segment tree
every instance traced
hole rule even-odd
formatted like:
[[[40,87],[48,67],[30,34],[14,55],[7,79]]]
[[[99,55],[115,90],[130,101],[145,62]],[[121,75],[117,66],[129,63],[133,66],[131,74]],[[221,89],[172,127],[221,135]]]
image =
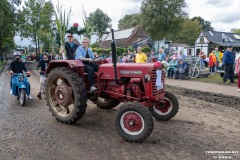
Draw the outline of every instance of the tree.
[[[8,2],[10,1],[5,0],[1,0],[0,3],[0,40],[0,56],[3,56],[3,52],[9,50],[14,47],[14,39],[15,32],[16,30],[14,26],[15,26],[16,18],[15,20],[16,15],[14,12],[14,7],[13,5]]]
[[[231,32],[234,33],[240,34],[240,29],[233,28],[232,30],[231,28]]]
[[[185,11],[183,9],[186,5],[185,1],[183,0],[145,0],[142,2],[141,11],[141,24],[144,29],[148,32],[153,39],[161,39],[168,38],[169,35],[175,35],[180,27],[183,20],[187,15]]]
[[[93,25],[89,20],[89,17],[87,17],[87,13],[83,7],[82,6],[83,12],[83,19],[82,17],[84,27],[83,28],[79,27],[79,24],[78,23],[74,23],[72,27],[69,27],[71,28],[65,31],[68,33],[77,34],[81,37],[82,34],[85,37],[89,38],[90,42],[91,40],[91,36],[94,35],[94,31],[95,27]]]
[[[193,20],[190,19],[186,19],[182,24],[180,29],[179,30],[179,31],[176,36],[171,38],[172,41],[179,43],[184,43],[189,45],[192,46],[195,44],[196,39],[199,35],[201,31],[201,26],[200,28],[198,20],[191,21]]]
[[[202,30],[205,31],[212,31],[215,29],[211,26],[211,22],[205,20],[201,17],[200,16],[196,17],[193,17],[192,20],[195,21],[193,20],[198,20],[199,22],[199,24]]]
[[[53,10],[54,12],[53,6],[51,2],[45,2],[45,0],[27,0],[29,1],[25,1],[25,7],[23,7],[23,10],[20,15],[21,22],[19,26],[20,34],[21,37],[31,38],[33,43],[35,44],[36,52],[37,53],[38,53],[40,44],[49,43],[44,40],[49,39],[45,37],[50,35],[52,31],[52,22]]]
[[[120,30],[128,28],[138,26],[136,25],[140,25],[140,16],[141,18],[140,14],[136,13],[134,14],[126,15],[121,19],[118,21],[118,27]]]
[[[88,19],[87,17],[87,22],[89,22],[94,28],[94,33],[95,31],[97,35],[100,42],[102,41],[102,37],[107,31],[107,30],[110,26],[111,19],[108,15],[98,8],[94,11],[95,12],[90,13]]]

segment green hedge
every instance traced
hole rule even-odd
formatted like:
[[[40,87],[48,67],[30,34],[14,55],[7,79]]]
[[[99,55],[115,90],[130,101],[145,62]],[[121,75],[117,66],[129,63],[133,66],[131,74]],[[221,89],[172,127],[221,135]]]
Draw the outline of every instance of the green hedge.
[[[143,46],[142,51],[145,53],[149,52],[150,54],[151,49],[148,47],[144,47]]]
[[[4,62],[0,62],[0,72],[3,70],[6,64],[5,60]]]

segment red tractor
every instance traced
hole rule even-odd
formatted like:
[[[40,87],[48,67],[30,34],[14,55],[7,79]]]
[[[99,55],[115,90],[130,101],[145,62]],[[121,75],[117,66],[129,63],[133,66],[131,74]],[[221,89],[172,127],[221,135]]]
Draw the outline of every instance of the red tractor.
[[[50,110],[57,120],[63,123],[71,124],[82,118],[85,113],[88,99],[94,102],[99,108],[108,110],[120,105],[115,118],[116,129],[118,132],[125,140],[133,142],[140,142],[148,137],[151,133],[153,129],[153,120],[152,116],[158,120],[165,121],[174,117],[178,111],[179,107],[179,104],[176,96],[171,93],[164,91],[164,79],[161,62],[157,65],[153,63],[144,63],[140,64],[132,63],[120,63],[116,64],[116,50],[113,32],[112,29],[112,35],[113,39],[112,44],[112,63],[102,60],[94,63],[99,63],[99,70],[95,74],[95,80],[94,85],[99,89],[93,93],[88,93],[89,85],[86,77],[88,73],[84,73],[84,66],[82,62],[78,60],[71,60],[51,61],[46,72],[47,76],[46,85],[46,100]]]

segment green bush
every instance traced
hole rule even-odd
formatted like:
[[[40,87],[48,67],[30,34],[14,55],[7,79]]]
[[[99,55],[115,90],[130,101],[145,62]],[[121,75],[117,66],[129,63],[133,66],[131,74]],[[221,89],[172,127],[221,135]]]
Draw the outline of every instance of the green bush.
[[[95,42],[97,43],[92,44],[91,47],[92,48],[99,48],[100,47],[99,43]]]
[[[149,52],[150,54],[151,49],[148,47],[143,47],[142,50],[142,52],[146,53]]]
[[[98,48],[92,48],[92,49],[93,52],[97,52],[98,54],[105,53],[106,55],[110,55],[109,54],[111,50],[111,48],[103,49],[105,48],[96,47]],[[129,48],[126,48],[116,47],[117,51],[117,55],[120,56],[124,55],[123,54],[123,53],[127,53],[128,49]]]

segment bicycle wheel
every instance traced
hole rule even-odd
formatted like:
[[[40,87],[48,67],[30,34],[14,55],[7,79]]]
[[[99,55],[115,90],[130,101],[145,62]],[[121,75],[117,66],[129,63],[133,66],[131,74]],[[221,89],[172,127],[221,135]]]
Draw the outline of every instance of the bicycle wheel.
[[[195,67],[194,67],[190,69],[189,76],[192,78],[190,79],[194,78],[197,78],[199,76],[200,72],[199,68]]]

